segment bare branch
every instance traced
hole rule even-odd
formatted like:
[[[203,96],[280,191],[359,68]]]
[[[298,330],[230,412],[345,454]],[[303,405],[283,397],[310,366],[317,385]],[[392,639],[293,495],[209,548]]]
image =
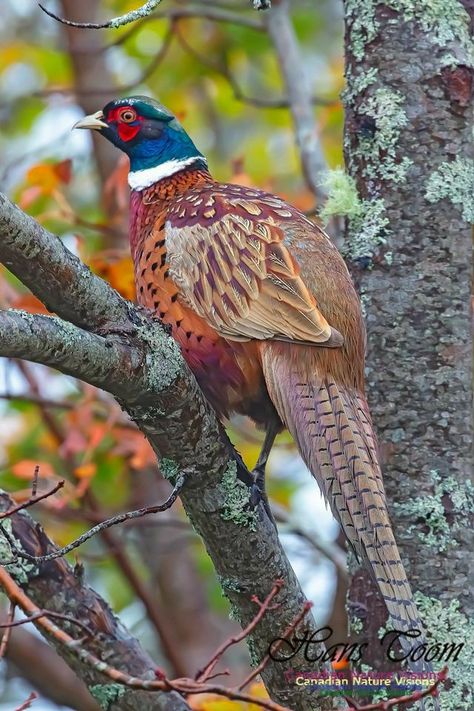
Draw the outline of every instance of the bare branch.
[[[28,287],[50,311],[86,330],[106,328],[108,324],[113,323],[117,329],[121,326],[130,328],[130,312],[126,301],[120,297],[112,287],[99,278],[62,244],[60,239],[43,228],[34,220],[10,202],[4,194],[0,193],[0,261]]]
[[[141,361],[140,355],[122,344],[116,339],[95,335],[53,316],[34,315],[23,311],[0,311],[0,355],[5,357],[22,358],[47,365],[96,386],[114,390],[121,376],[130,377]],[[114,369],[118,377],[113,376]]]
[[[37,495],[34,492],[31,497],[26,501],[16,505],[11,509],[4,512],[0,512],[0,519],[7,518],[16,513],[27,508],[32,506],[38,502],[47,498],[53,495],[63,487],[65,482],[61,480],[51,489],[41,494]],[[39,467],[36,467],[34,472],[39,471]],[[35,491],[35,488],[32,490]]]
[[[33,623],[43,632],[59,653],[91,690],[109,682],[100,670],[100,664],[95,667],[87,666],[80,658],[81,644],[86,645],[90,655],[107,658],[110,664],[119,666],[126,674],[152,680],[156,679],[155,673],[156,665],[113,614],[105,601],[83,582],[81,576],[76,576],[72,567],[63,558],[34,565],[24,562],[0,567],[0,584],[11,600],[18,602],[18,606]],[[56,549],[40,526],[25,511],[12,514],[3,525],[7,525],[16,547],[29,554],[48,554]],[[154,693],[124,689],[120,697],[120,704],[109,707],[129,711],[189,711],[189,707],[181,697],[174,693]],[[12,510],[14,503],[8,495],[0,492],[0,511]],[[8,544],[3,538],[2,547],[2,558],[6,557]],[[83,629],[89,632],[94,629],[94,634],[83,641]],[[59,630],[60,640],[49,632]],[[81,628],[76,624],[80,615]],[[56,622],[49,619],[54,615]]]
[[[294,28],[291,21],[288,0],[275,0],[271,10],[264,15],[267,30],[275,48],[290,105],[303,171],[307,183],[320,204],[326,199],[327,195],[326,189],[321,185],[322,176],[327,172],[328,168],[325,160],[312,106],[311,95],[305,70],[305,64],[301,54]]]
[[[290,711],[287,707],[266,699],[257,698],[252,695],[217,685],[201,683],[192,679],[184,678],[169,680],[159,669],[155,668],[155,679],[137,677],[112,666],[84,647],[81,640],[72,637],[65,631],[50,621],[49,616],[45,615],[19,586],[4,567],[0,567],[0,584],[10,599],[37,625],[41,632],[54,641],[59,652],[71,654],[87,666],[89,670],[93,670],[117,683],[136,691],[155,692],[168,692],[177,691],[182,695],[212,693],[228,698],[254,704],[268,711]],[[125,708],[122,701],[122,693],[120,693],[121,709]]]
[[[75,22],[59,16],[46,8],[39,2],[39,6],[46,14],[61,23],[72,27],[88,29],[96,29],[117,28],[131,23],[141,19],[151,14],[162,0],[147,0],[144,4],[137,9],[120,16],[113,18],[107,22],[101,23]]]
[[[410,705],[424,698],[430,697],[437,697],[439,692],[439,687],[447,678],[448,669],[445,666],[438,674],[438,678],[433,685],[422,691],[416,691],[410,694],[388,700],[383,700],[365,705],[360,705],[351,698],[346,696],[345,699],[349,705],[349,707],[355,711],[388,711],[396,707]]]
[[[16,707],[15,711],[25,711],[30,708],[33,701],[38,698],[38,694],[34,691],[32,691],[26,701],[22,703],[19,707]]]
[[[17,558],[23,558],[35,562],[45,562],[59,558],[67,554],[77,548],[96,535],[111,527],[127,521],[144,517],[155,513],[162,512],[169,509],[177,499],[185,483],[185,477],[178,477],[177,483],[169,496],[164,503],[160,504],[152,505],[135,510],[118,514],[106,520],[102,521],[67,545],[48,554],[39,556],[26,553],[17,548],[6,530],[0,524],[0,528],[11,545],[12,551]],[[50,496],[62,486],[65,482],[61,482],[54,489],[24,503],[13,508],[13,510],[0,514],[0,518],[4,518],[35,503]]]
[[[82,629],[88,637],[92,637],[94,633],[87,625],[72,616],[57,612],[43,609],[33,615],[23,619],[15,621],[11,620],[5,623],[0,624],[0,628],[9,630],[9,629],[33,622],[43,617],[50,617],[68,622],[71,624],[76,625]],[[6,634],[2,640],[2,644],[6,636]]]
[[[270,609],[270,605],[272,601],[283,586],[283,581],[276,581],[272,589],[265,600],[260,605],[259,611],[248,625],[240,633],[233,636],[227,640],[217,649],[212,657],[203,670],[198,671],[195,677],[196,681],[201,682],[207,681],[211,676],[217,663],[222,657],[225,652],[232,646],[246,638],[258,624],[266,612]]]

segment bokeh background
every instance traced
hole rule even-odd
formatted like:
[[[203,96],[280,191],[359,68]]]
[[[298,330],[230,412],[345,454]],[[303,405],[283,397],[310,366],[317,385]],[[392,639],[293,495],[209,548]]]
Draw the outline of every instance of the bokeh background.
[[[0,187],[126,297],[135,298],[126,236],[128,201],[126,160],[99,136],[94,144],[88,132],[71,132],[71,126],[86,112],[99,109],[111,98],[139,93],[157,97],[178,115],[220,180],[258,186],[280,195],[314,215],[322,205],[305,181],[277,54],[257,12],[244,0],[182,2],[163,0],[153,18],[116,30],[82,30],[67,28],[42,13],[35,0],[2,0],[0,23]],[[29,495],[35,465],[40,467],[40,488],[66,478],[64,491],[35,508],[35,514],[58,545],[64,545],[102,518],[165,498],[169,487],[161,478],[147,443],[107,395],[65,376],[24,362],[1,360],[0,365],[0,485],[21,500]],[[86,579],[110,604],[163,669],[193,673],[215,647],[236,629],[204,548],[186,520],[178,502],[169,513],[110,530],[105,537],[97,537],[70,558],[84,564]],[[281,436],[270,460],[268,488],[285,546],[319,620],[344,631],[344,576],[335,564],[345,556],[338,544],[338,530],[287,435]],[[323,156],[330,169],[342,164],[343,114],[339,96],[343,86],[342,5],[341,0],[292,0],[291,17],[302,58],[301,71],[310,83]],[[42,711],[58,708],[95,709],[84,693],[70,691],[62,664],[28,625],[15,630],[0,668],[0,711],[16,709],[34,687],[41,695],[32,708]],[[70,18],[97,21],[124,13],[140,4],[123,0],[48,0],[48,8]],[[43,312],[43,307],[4,268],[0,267],[0,306]],[[257,458],[262,436],[243,418],[230,423],[231,437],[250,467]],[[248,669],[245,645],[234,649],[225,661],[236,678]],[[195,708],[226,709],[231,702],[198,699]]]

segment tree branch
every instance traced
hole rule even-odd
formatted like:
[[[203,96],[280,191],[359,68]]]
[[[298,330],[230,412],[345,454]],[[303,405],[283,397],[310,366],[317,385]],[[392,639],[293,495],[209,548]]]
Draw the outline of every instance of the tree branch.
[[[264,15],[267,31],[273,43],[279,63],[289,102],[291,112],[304,175],[308,186],[317,198],[319,205],[327,199],[327,191],[321,184],[323,176],[328,170],[317,129],[308,81],[305,70],[305,64],[301,54],[294,28],[290,17],[288,0],[274,0],[271,10]]]
[[[241,625],[245,627],[254,617],[254,596],[261,600],[266,599],[276,579],[285,579],[285,586],[278,595],[279,607],[262,620],[257,634],[252,632],[247,639],[256,665],[266,657],[270,643],[277,637],[282,637],[304,606],[304,595],[262,505],[252,508],[249,489],[241,480],[250,483],[251,479],[239,456],[234,452],[213,411],[201,393],[176,344],[159,323],[120,297],[110,286],[94,275],[54,237],[0,195],[0,259],[50,308],[69,323],[50,317],[25,317],[19,313],[4,312],[1,319],[12,324],[23,341],[15,345],[12,334],[0,347],[0,354],[9,355],[13,353],[44,362],[76,375],[112,393],[146,436],[161,461],[161,469],[174,486],[180,473],[186,477],[186,485],[181,494],[183,505],[196,531],[202,536],[223,588]],[[289,662],[269,661],[261,673],[271,697],[283,705],[306,711],[314,707],[314,695],[309,690],[289,686],[285,679],[285,670],[304,670],[307,665],[302,648]],[[316,634],[317,627],[311,615],[306,615],[301,633]],[[332,700],[320,698],[321,710],[334,708]],[[104,337],[104,327],[115,332]],[[51,347],[51,342],[58,344],[58,351]],[[50,339],[44,346],[45,331]]]
[[[39,7],[48,15],[59,22],[68,26],[72,27],[88,29],[100,29],[111,28],[115,29],[122,26],[129,24],[150,15],[162,0],[147,0],[142,6],[125,14],[111,19],[103,23],[81,22],[70,21],[55,14],[39,3]]]
[[[132,675],[152,680],[156,678],[156,664],[141,648],[137,640],[132,637],[113,614],[105,601],[83,582],[63,558],[44,563],[18,562],[0,569],[4,574],[0,581],[4,587],[10,575],[38,610],[25,610],[29,614],[36,614],[35,623],[44,633],[44,615],[37,615],[46,608],[49,615],[63,616],[57,623],[74,639],[80,639],[85,633],[66,617],[80,618],[82,625],[96,633],[82,642],[90,652]],[[111,703],[108,710],[123,711],[189,711],[189,707],[179,695],[174,693],[155,693],[118,687],[116,691],[119,704]],[[30,555],[51,553],[56,549],[40,526],[24,512],[16,512],[3,523],[9,527],[9,534],[15,542],[15,547]],[[98,669],[88,666],[52,636],[47,635],[49,641],[98,699],[108,681]],[[5,512],[14,508],[14,501],[5,493],[0,491],[0,511]],[[11,557],[4,538],[0,541],[2,558]]]

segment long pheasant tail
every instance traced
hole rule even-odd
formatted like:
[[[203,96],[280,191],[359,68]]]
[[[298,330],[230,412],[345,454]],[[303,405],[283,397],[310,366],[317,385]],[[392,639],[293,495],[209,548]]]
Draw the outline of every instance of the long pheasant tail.
[[[279,414],[296,441],[302,457],[317,481],[344,533],[359,559],[365,559],[383,597],[394,628],[400,631],[414,629],[423,630],[397,546],[387,511],[385,493],[377,456],[375,439],[366,401],[363,395],[337,383],[333,377],[319,375],[311,368],[310,376],[301,358],[287,358],[280,347],[262,349],[262,363],[269,392]],[[406,638],[401,639],[405,652],[409,654],[414,643],[419,646],[425,638],[420,636],[414,642]],[[421,662],[410,662],[411,669],[417,672],[430,670],[429,666]]]

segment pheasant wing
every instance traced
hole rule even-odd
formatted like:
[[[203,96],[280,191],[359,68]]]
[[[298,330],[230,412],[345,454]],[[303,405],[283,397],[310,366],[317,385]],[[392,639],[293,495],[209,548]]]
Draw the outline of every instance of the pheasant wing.
[[[166,227],[166,242],[171,276],[180,288],[182,296],[190,307],[206,320],[219,334],[230,340],[271,339],[334,346],[342,346],[342,336],[330,326],[318,308],[317,302],[302,280],[298,265],[283,242],[285,234],[282,214],[293,216],[286,203],[275,198],[251,200],[219,193],[208,196],[198,192],[181,200],[174,210],[169,211]]]

